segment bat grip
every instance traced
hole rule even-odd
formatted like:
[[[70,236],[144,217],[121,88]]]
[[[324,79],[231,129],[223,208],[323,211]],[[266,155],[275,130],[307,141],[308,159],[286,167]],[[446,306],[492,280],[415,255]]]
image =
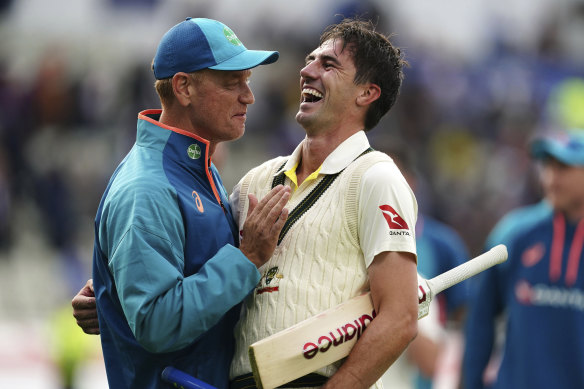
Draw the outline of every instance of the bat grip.
[[[435,295],[448,288],[477,274],[497,264],[504,262],[508,255],[506,245],[499,244],[488,251],[456,267],[433,278],[427,281],[432,294]]]
[[[163,380],[164,381],[171,384],[176,388],[183,389],[218,389],[213,386],[197,379],[184,372],[173,367],[169,366],[164,369],[161,375]]]

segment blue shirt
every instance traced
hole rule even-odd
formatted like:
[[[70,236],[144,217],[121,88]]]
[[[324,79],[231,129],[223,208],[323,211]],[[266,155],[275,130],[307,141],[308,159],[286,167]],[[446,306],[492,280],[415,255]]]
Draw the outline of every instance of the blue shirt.
[[[233,328],[239,316],[240,303],[259,281],[260,276],[255,266],[236,247],[238,230],[232,218],[225,192],[217,171],[210,161],[207,141],[190,133],[158,123],[159,109],[139,113],[136,143],[114,173],[101,200],[95,221],[95,236],[93,277],[105,364],[110,388],[161,388],[170,387],[161,382],[160,375],[164,367],[171,365],[219,388],[227,388],[229,367],[234,347]]]
[[[509,256],[507,261],[480,274],[476,294],[471,304],[467,324],[463,377],[465,388],[483,388],[483,374],[494,348],[496,319],[505,312],[505,342],[503,346],[501,364],[493,388],[584,388],[584,274],[582,242],[584,238],[584,219],[575,224],[567,221],[562,214],[553,212],[546,202],[512,211],[499,222],[488,239],[488,247],[501,243],[507,246]]]

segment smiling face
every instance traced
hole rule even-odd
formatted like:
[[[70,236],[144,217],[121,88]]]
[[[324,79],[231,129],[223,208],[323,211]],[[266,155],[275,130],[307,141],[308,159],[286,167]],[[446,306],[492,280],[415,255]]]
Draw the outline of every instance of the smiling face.
[[[362,89],[354,83],[356,69],[348,46],[343,50],[343,45],[340,39],[326,41],[306,57],[306,64],[300,71],[301,100],[299,110],[296,116],[298,123],[302,125],[308,134],[327,132],[335,129],[346,123],[358,122],[361,112],[356,109],[355,101]]]
[[[541,172],[541,180],[546,198],[554,208],[576,218],[584,217],[584,166],[572,166],[566,165],[552,158],[548,158],[543,161]]]
[[[215,143],[237,139],[242,136],[245,130],[245,123],[248,104],[253,104],[255,98],[248,84],[251,70],[235,71],[221,71],[206,69],[196,76],[190,76],[194,79],[191,84],[192,92],[190,99],[191,107],[189,118],[190,124],[197,134],[210,141]]]

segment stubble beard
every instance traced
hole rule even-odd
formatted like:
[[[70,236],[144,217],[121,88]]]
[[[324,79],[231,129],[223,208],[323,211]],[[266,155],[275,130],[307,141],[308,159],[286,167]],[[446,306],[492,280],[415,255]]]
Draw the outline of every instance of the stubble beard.
[[[313,113],[307,113],[300,111],[296,115],[296,120],[303,128],[307,135],[315,135],[319,133],[326,125],[323,121],[323,118],[321,114],[312,112]]]

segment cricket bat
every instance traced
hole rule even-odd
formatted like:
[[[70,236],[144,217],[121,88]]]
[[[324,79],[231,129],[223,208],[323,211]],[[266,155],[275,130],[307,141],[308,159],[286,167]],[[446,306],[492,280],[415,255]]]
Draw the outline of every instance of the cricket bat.
[[[347,356],[367,326],[376,317],[369,291],[338,305],[251,345],[249,349],[249,355],[254,378],[259,389],[272,389],[296,379],[339,360]],[[418,319],[425,317],[429,311],[430,303],[438,293],[489,268],[506,260],[508,256],[506,246],[498,245],[490,250],[464,263],[429,280],[424,279],[418,275]]]

